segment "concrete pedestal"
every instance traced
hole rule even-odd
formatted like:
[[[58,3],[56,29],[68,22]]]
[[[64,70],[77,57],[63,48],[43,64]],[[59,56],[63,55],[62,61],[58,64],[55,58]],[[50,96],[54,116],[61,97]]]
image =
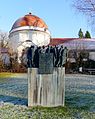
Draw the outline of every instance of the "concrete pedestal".
[[[53,73],[51,74],[39,74],[38,72],[38,68],[28,68],[28,106],[36,106],[38,105],[48,107],[63,106],[64,106],[65,98],[65,68],[63,67],[61,68],[54,68]]]

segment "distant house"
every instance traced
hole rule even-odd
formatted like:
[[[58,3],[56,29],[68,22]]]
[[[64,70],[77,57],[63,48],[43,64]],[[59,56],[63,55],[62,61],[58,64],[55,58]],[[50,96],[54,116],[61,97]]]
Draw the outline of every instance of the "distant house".
[[[85,51],[89,53],[89,59],[93,60],[94,62],[95,60],[95,38],[87,39],[89,38],[78,39],[80,38],[52,38],[50,44],[50,45],[54,45],[52,46],[57,45],[59,46],[62,45],[65,47],[67,47],[67,49],[72,53],[68,56],[71,56],[69,57],[71,62],[75,62],[74,56],[73,56],[75,52],[77,52],[77,56],[80,51],[82,52]]]

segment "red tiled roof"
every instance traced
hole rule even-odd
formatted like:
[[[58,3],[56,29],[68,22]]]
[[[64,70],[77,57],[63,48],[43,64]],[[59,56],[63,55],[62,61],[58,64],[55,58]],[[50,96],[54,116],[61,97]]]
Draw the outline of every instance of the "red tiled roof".
[[[66,42],[68,42],[72,40],[78,40],[80,38],[51,38],[50,45],[54,45],[52,46],[62,44]]]

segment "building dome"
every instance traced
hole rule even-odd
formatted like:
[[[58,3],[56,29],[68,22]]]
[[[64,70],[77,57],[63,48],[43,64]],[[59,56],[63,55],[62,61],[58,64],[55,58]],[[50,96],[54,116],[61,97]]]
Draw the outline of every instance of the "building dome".
[[[25,26],[30,26],[37,27],[41,28],[48,29],[48,28],[44,21],[40,18],[36,16],[31,14],[30,12],[29,14],[28,14],[23,17],[22,17],[15,21],[15,22],[12,27],[11,31],[14,29]]]
[[[25,16],[20,18],[16,20],[11,29],[9,33],[9,37],[14,44],[15,42],[15,45],[17,45],[21,43],[29,41],[29,44],[40,46],[46,45],[45,46],[49,44],[50,40],[50,33],[48,29],[48,27],[42,19],[36,16],[31,14],[30,12],[29,14],[25,15]],[[18,39],[18,43],[17,41]]]
[[[36,16],[31,14],[30,12],[29,14],[25,15],[25,16],[20,18],[17,20],[16,20],[11,29],[9,33],[9,37],[10,41],[9,42],[11,43],[9,43],[13,51],[13,52],[17,51],[19,56],[20,57],[22,53],[23,49],[24,49],[31,46],[31,45],[38,46],[44,46],[42,45],[46,46],[50,43],[50,39],[51,37],[50,33],[48,29],[48,27],[42,19]]]

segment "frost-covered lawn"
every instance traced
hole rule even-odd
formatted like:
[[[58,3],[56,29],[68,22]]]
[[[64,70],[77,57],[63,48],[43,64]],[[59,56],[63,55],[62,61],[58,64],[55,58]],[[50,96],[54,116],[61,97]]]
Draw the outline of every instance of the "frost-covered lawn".
[[[65,97],[66,95],[65,103],[65,107],[48,108],[36,107],[28,108],[27,105],[27,75],[25,74],[6,74],[2,73],[1,75],[0,73],[0,119],[95,119],[95,75],[91,76],[92,75],[66,75],[65,83],[66,85],[66,90]]]

